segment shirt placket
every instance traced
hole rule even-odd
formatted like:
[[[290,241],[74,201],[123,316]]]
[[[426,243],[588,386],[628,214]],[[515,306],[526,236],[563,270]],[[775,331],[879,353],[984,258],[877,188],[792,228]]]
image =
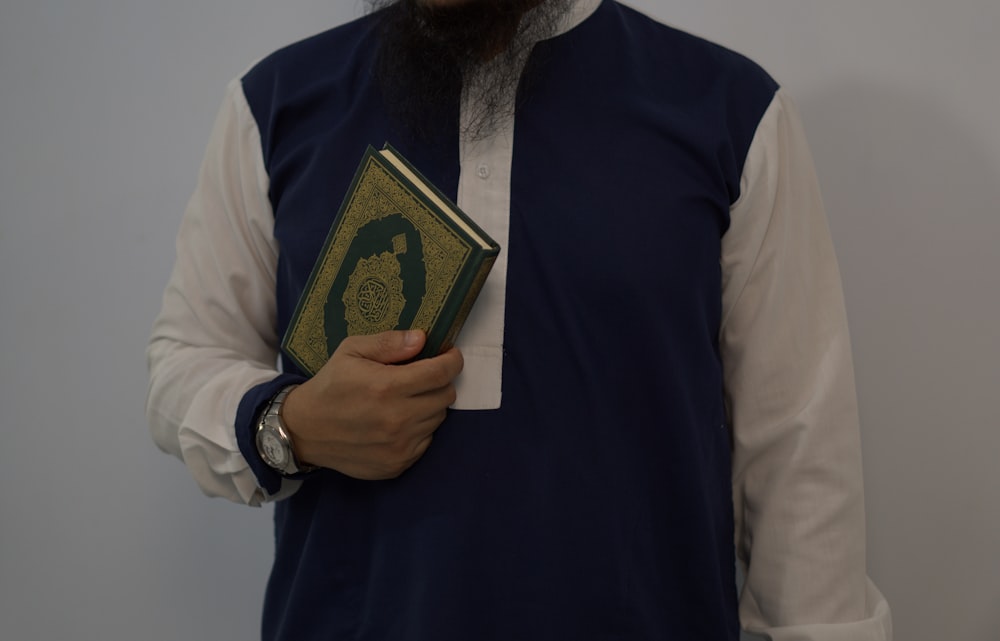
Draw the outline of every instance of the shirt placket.
[[[492,136],[479,140],[463,140],[460,147],[461,165],[458,194],[458,206],[473,218],[502,248],[493,268],[457,342],[465,359],[465,368],[457,381],[458,399],[453,407],[457,409],[497,409],[501,402],[504,317],[507,273],[507,246],[509,235],[510,191],[513,144],[513,120],[508,120]]]

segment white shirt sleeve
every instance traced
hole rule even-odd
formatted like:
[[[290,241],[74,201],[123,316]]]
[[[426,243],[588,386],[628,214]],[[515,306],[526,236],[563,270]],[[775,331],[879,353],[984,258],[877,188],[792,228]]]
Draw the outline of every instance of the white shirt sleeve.
[[[292,494],[300,483],[284,479],[281,491],[271,497],[258,487],[257,480],[240,451],[235,432],[235,418],[241,398],[253,386],[275,378],[279,341],[276,331],[275,274],[278,250],[273,234],[274,219],[268,196],[269,180],[263,165],[259,133],[238,79],[228,85],[225,100],[213,127],[196,189],[185,212],[176,242],[176,261],[147,350],[150,379],[146,411],[154,440],[161,449],[182,459],[205,494],[253,505]]]
[[[740,198],[731,209],[731,225],[723,239],[723,320],[720,337],[728,408],[734,436],[733,481],[737,555],[746,578],[739,602],[743,628],[777,641],[887,641],[892,638],[889,605],[866,576],[865,523],[859,426],[850,344],[839,273],[812,163],[797,112],[787,96],[779,90],[757,129],[744,169]]]

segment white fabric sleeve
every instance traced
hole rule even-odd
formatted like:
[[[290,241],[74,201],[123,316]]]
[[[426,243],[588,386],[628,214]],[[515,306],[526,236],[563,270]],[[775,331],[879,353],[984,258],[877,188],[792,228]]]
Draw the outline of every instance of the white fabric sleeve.
[[[888,604],[866,576],[865,523],[859,426],[851,352],[839,273],[810,155],[797,112],[787,96],[779,90],[759,124],[744,167],[740,197],[731,210],[731,223],[722,243],[723,317],[720,336],[727,402],[734,437],[733,480],[737,555],[746,578],[739,602],[743,628],[777,641],[890,641],[891,619]]]
[[[242,397],[253,386],[277,377],[278,337],[276,333],[275,277],[278,249],[273,234],[274,219],[268,196],[269,180],[263,165],[259,133],[238,79],[230,83],[212,131],[196,188],[185,212],[176,242],[176,260],[147,351],[150,380],[146,410],[153,438],[161,449],[182,459],[204,493],[252,505],[292,494],[300,482],[284,480],[280,492],[270,497],[259,487],[256,478],[240,452],[235,431],[235,416]]]

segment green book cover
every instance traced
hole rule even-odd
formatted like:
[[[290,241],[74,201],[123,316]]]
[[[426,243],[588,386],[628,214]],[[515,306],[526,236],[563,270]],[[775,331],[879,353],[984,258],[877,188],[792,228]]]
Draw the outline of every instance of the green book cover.
[[[282,342],[283,351],[305,372],[314,376],[346,336],[372,334],[393,329],[423,329],[427,334],[427,343],[417,358],[432,356],[452,346],[498,254],[500,246],[388,144],[383,150],[367,149],[321,251]]]

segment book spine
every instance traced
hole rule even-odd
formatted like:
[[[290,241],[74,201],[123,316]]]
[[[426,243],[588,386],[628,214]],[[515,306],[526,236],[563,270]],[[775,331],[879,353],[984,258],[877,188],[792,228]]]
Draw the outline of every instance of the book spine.
[[[427,344],[419,357],[428,357],[436,355],[449,349],[454,345],[458,335],[466,320],[489,274],[498,254],[494,252],[483,255],[478,268],[475,272],[471,272],[471,282],[465,287],[467,275],[453,287],[452,293],[464,292],[464,296],[459,300],[450,300],[446,303],[446,307],[456,311],[452,314],[443,312],[439,320],[444,322],[434,328],[433,336],[429,335]],[[450,316],[451,322],[446,321]]]

